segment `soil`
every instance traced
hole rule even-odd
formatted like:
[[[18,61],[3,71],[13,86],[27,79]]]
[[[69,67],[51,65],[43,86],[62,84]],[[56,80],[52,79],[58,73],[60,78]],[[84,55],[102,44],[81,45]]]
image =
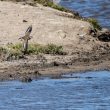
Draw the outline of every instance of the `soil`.
[[[20,80],[24,82],[26,82],[30,81],[35,78],[40,78],[38,77],[42,76],[52,75],[52,77],[58,77],[63,74],[68,73],[73,73],[97,70],[105,70],[103,69],[109,70],[110,68],[110,45],[109,40],[108,42],[110,35],[108,31],[107,34],[107,41],[104,39],[106,42],[103,41],[103,36],[101,36],[102,35],[106,36],[105,32],[100,31],[96,33],[90,33],[93,28],[91,24],[86,21],[79,19],[74,18],[74,14],[70,13],[63,12],[47,7],[45,7],[39,4],[35,7],[22,3],[17,3],[0,1],[0,46],[6,46],[6,45],[11,43],[15,44],[21,42],[18,37],[22,37],[24,35],[25,31],[29,25],[33,26],[32,36],[34,37],[30,40],[30,43],[40,43],[38,44],[46,45],[52,43],[54,44],[63,46],[64,51],[67,52],[67,55],[50,55],[46,54],[34,55],[26,55],[22,58],[18,60],[4,61],[1,60],[0,65],[0,79],[1,81],[8,80]],[[101,41],[98,37],[97,37],[92,34],[97,34],[97,36],[100,35]]]

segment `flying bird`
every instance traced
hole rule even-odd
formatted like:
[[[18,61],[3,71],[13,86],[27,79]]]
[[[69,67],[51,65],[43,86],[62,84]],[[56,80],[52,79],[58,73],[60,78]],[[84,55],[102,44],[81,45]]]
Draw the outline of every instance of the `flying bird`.
[[[26,40],[30,40],[32,36],[30,36],[30,35],[32,31],[32,25],[30,25],[27,29],[24,36],[19,38],[20,39]]]
[[[32,25],[30,25],[27,29],[25,33],[25,36],[30,36],[30,35],[32,31]]]

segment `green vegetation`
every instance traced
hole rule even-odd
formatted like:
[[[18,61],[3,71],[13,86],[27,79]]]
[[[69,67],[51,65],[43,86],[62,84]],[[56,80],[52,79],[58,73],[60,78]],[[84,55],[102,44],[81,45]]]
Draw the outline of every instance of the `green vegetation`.
[[[47,6],[55,9],[61,11],[70,13],[74,16],[69,16],[67,17],[80,19],[83,18],[79,15],[80,14],[72,10],[66,8],[57,4],[56,4],[50,0],[34,0],[35,4],[37,2],[38,3],[44,5],[42,6]]]
[[[0,47],[0,55],[5,54],[7,53],[7,49],[6,49],[2,47]]]
[[[99,30],[101,30],[102,29],[100,25],[96,19],[92,18],[83,19],[83,17],[81,17],[78,13],[65,8],[59,5],[55,4],[50,0],[35,0],[33,1],[41,4],[44,6],[48,6],[55,9],[66,12],[72,13],[72,14],[76,16],[72,18],[82,19],[80,20],[84,19],[82,20],[87,21],[93,25],[94,29]]]
[[[63,47],[61,46],[57,46],[53,44],[48,44],[45,48],[45,53],[48,54],[54,54],[63,55],[64,54],[63,49]]]
[[[43,5],[43,6],[47,6],[58,10],[61,11],[72,13],[74,15],[76,15],[72,18],[77,17],[75,18],[80,18],[79,13],[75,12],[64,7],[57,4],[56,4],[50,0],[34,0],[34,1],[36,5],[36,2]]]
[[[9,45],[8,45],[4,47],[0,47],[0,59],[3,60],[16,60],[21,58],[22,57],[23,57],[22,51],[20,50],[21,48],[20,49],[20,44],[15,45],[11,44]]]
[[[92,18],[88,18],[87,21],[93,25],[94,29],[99,30],[101,30],[102,29],[100,25],[96,19]]]
[[[63,7],[53,3],[52,1],[46,0],[34,0],[34,1],[43,5],[44,6],[48,6],[58,10],[67,12],[68,10],[67,9]]]
[[[58,46],[54,44],[43,45],[37,44],[29,44],[29,46],[27,54],[37,54],[41,53],[48,54],[55,54],[53,55],[58,54],[63,54],[63,47],[62,46]],[[20,42],[19,44],[13,45],[14,44],[8,45],[8,48],[11,48],[9,49],[13,52],[11,53],[15,53],[18,54],[16,53],[20,54],[22,51],[22,45]]]
[[[51,0],[34,0],[35,4],[36,2],[42,4],[44,6],[48,6],[55,9],[66,12],[73,13],[71,14],[76,15],[72,18],[76,18],[81,20],[84,19],[82,20],[87,21],[93,25],[94,29],[99,30],[101,30],[102,29],[100,25],[97,20],[93,18],[89,18],[85,19],[79,15],[79,13],[72,11],[61,6],[53,3]]]
[[[28,0],[24,1],[25,2],[28,4],[32,6],[37,6],[36,2],[37,3],[44,5],[42,6],[47,6],[58,10],[61,11],[72,13],[74,15],[76,15],[72,17],[75,18],[80,18],[79,14],[78,13],[68,9],[64,7],[54,3],[50,0],[33,0],[27,1]],[[24,2],[22,0],[10,0],[8,1],[18,2]],[[3,0],[1,1],[5,1],[7,0]],[[71,16],[70,15],[70,17],[71,17]]]
[[[62,55],[64,53],[63,50],[62,46],[57,46],[54,44],[50,44],[43,46],[45,45],[35,44],[31,44],[29,45],[28,54],[37,54],[41,53],[48,54],[58,55]]]
[[[59,5],[55,4],[50,0],[30,0],[29,4],[27,1],[24,1],[30,5],[35,6],[36,6],[36,3],[42,4],[44,6],[48,6],[61,11],[65,11],[65,12],[69,11],[69,10]],[[11,1],[22,2],[22,0],[9,0]],[[6,0],[2,0],[4,1]]]
[[[31,55],[36,55],[41,53],[46,54],[59,55],[63,55],[67,54],[63,51],[63,47],[62,46],[58,46],[54,44],[43,45],[37,44],[29,44],[29,47],[27,53],[29,55],[33,54]],[[10,60],[14,59],[15,60],[21,58],[23,58],[23,53],[22,49],[23,51],[22,44],[21,43],[17,44],[13,45],[15,44],[10,44],[6,46],[8,47],[0,47],[0,56],[4,56],[5,58],[5,60]]]
[[[21,55],[22,51],[22,44],[18,43],[20,44],[13,45],[15,44],[9,44],[7,47],[8,51],[9,49],[9,53],[11,56],[15,55],[13,56],[17,56]]]

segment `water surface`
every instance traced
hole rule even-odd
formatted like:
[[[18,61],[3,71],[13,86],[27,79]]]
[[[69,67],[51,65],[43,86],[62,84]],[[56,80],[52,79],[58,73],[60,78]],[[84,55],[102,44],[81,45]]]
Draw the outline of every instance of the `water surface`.
[[[92,72],[75,74],[69,75],[65,75],[60,79],[54,79],[46,78],[39,80],[33,81],[30,83],[22,83],[18,81],[4,82],[0,82],[0,110],[110,110],[110,72],[104,71],[100,72]],[[110,28],[110,0],[61,0],[60,4],[71,9],[76,10],[83,16],[86,17],[94,17],[98,19],[102,26]]]
[[[17,81],[5,82],[1,82],[0,85],[0,110],[110,110],[110,72],[104,71],[102,72],[91,72],[79,74],[67,75],[62,76],[62,78],[60,79],[55,79],[45,78],[41,80],[32,81],[31,83],[22,83]]]
[[[97,19],[100,23],[102,26],[107,27],[110,29],[110,0],[61,0],[60,3],[61,5],[70,9],[72,9],[78,11],[80,14],[81,15],[84,17],[93,17]]]

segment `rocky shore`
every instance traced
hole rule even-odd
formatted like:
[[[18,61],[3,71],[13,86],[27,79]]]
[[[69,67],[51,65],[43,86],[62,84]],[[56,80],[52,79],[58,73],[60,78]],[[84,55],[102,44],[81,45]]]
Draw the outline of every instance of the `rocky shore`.
[[[110,38],[110,31],[107,29],[103,29],[97,30],[91,23],[87,21],[82,18],[81,19],[77,19],[75,14],[69,12],[65,12],[54,9],[37,4],[36,6],[31,6],[27,4],[21,3],[22,2],[18,3],[0,1],[0,46],[4,47],[8,44],[12,44],[11,43],[15,44],[20,42],[19,37],[23,36],[24,33],[26,29],[29,25],[33,26],[32,36],[34,37],[30,40],[30,43],[45,45],[50,44],[60,45],[63,47],[63,51],[67,53],[63,55],[44,54],[32,55],[25,55],[23,58],[16,60],[15,59],[7,61],[6,60],[2,60],[2,55],[0,55],[1,62],[0,63],[0,79],[1,81],[6,80],[21,80],[26,82],[30,81],[35,78],[40,78],[38,77],[50,75],[52,78],[56,78],[63,74],[68,73],[75,72],[73,73],[81,72],[99,70],[105,70],[103,69],[109,70],[110,68],[110,42],[109,44]]]

